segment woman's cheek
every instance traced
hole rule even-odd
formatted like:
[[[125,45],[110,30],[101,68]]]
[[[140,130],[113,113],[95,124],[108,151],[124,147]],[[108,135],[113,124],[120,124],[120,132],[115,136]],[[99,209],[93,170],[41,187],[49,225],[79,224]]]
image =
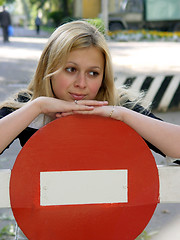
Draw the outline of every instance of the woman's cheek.
[[[101,86],[101,82],[96,82],[98,83],[93,84],[90,89],[91,91],[92,96],[93,94],[93,97],[97,97],[96,96]]]

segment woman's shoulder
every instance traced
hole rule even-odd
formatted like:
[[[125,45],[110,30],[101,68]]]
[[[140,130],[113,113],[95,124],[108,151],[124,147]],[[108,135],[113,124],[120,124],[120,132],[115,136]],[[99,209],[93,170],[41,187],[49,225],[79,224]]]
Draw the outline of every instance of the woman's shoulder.
[[[6,100],[1,103],[0,104],[0,114],[1,118],[16,110],[17,109],[21,108],[24,104],[31,100],[32,97],[32,93],[28,90],[21,90],[13,96],[12,96]]]

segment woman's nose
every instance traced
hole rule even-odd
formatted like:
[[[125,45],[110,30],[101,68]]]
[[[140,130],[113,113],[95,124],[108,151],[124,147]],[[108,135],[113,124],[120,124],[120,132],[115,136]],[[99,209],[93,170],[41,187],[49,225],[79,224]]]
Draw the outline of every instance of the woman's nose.
[[[85,88],[86,86],[86,77],[84,73],[81,73],[77,75],[75,82],[75,86],[81,88]]]

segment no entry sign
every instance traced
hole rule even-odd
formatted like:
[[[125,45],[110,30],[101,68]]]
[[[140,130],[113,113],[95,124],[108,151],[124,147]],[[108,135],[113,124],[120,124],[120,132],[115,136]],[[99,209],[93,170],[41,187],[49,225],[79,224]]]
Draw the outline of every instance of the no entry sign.
[[[133,130],[125,124],[119,121],[95,116],[83,116],[75,115],[55,120],[42,128],[28,141],[19,154],[14,165],[11,176],[10,185],[10,193],[11,205],[16,221],[29,240],[37,240],[41,239],[46,240],[52,239],[56,240],[90,240],[94,239],[113,240],[133,240],[141,233],[148,223],[152,216],[158,202],[159,194],[159,179],[156,164],[151,152],[142,138]]]

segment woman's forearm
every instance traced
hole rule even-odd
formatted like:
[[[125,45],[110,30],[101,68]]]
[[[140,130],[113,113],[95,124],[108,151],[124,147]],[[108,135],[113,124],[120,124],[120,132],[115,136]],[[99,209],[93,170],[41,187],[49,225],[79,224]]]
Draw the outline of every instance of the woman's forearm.
[[[132,128],[145,139],[152,144],[162,151],[165,155],[176,158],[180,158],[180,126],[160,121],[144,115],[122,107],[117,107],[115,111],[114,112],[115,118],[119,119],[118,118],[118,116],[120,116],[119,120],[121,120]]]
[[[61,117],[63,112],[64,113],[73,113],[73,111],[91,111],[94,109],[93,105],[96,106],[100,106],[107,105],[107,102],[105,101],[85,100],[79,101],[79,105],[74,102],[70,102],[57,99],[48,97],[40,97],[30,102],[25,104],[26,105],[8,115],[0,120],[0,152],[1,152],[20,134],[38,115],[42,113],[49,116],[51,119],[55,119],[57,117]]]
[[[0,120],[0,152],[2,152],[18,135],[35,119],[41,112],[40,108],[37,102],[38,101],[34,101],[27,103],[25,106],[13,112]]]

